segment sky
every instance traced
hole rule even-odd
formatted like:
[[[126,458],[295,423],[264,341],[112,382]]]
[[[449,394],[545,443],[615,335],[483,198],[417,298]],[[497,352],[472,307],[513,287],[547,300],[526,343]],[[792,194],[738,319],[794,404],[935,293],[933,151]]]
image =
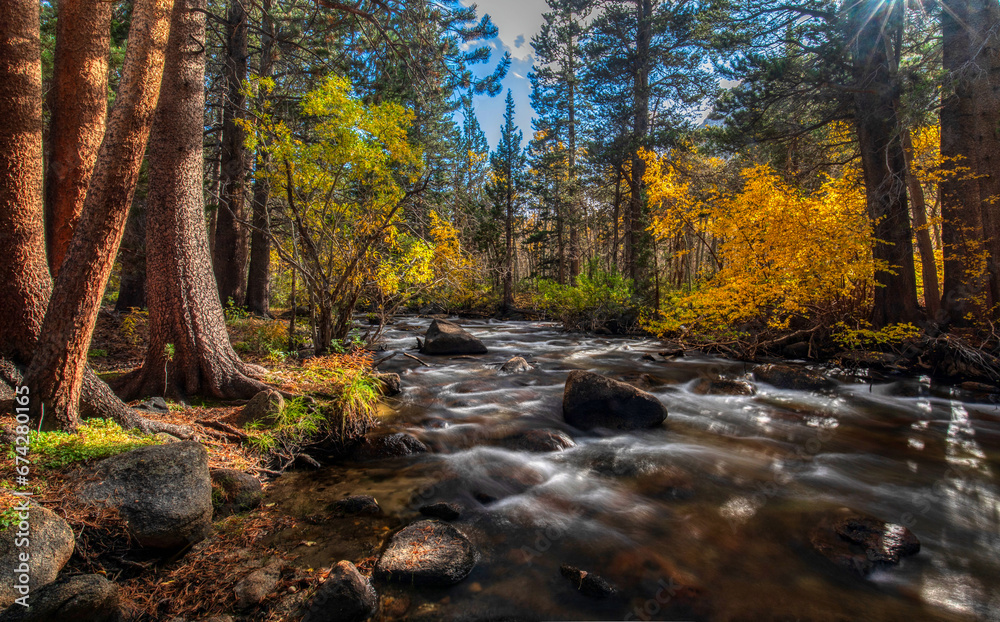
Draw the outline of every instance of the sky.
[[[478,67],[478,73],[482,75],[490,73],[506,50],[512,54],[512,64],[503,83],[503,91],[494,98],[484,95],[475,97],[474,103],[479,121],[491,147],[496,148],[503,120],[504,106],[507,89],[511,90],[514,98],[516,115],[515,122],[524,135],[523,147],[532,136],[531,120],[533,113],[530,104],[530,84],[527,78],[533,62],[530,40],[538,31],[542,23],[542,13],[548,9],[545,0],[481,0],[477,3],[479,15],[489,14],[498,29],[498,36],[486,42],[494,48],[490,64]],[[473,4],[472,0],[461,0],[466,6]]]

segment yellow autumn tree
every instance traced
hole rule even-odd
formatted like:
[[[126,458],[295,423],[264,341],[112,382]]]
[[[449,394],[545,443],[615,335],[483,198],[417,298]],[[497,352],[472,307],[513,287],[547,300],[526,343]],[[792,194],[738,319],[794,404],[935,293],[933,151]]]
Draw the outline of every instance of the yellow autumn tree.
[[[871,253],[872,235],[866,212],[863,186],[855,170],[838,177],[828,177],[818,190],[810,193],[787,185],[769,166],[755,166],[742,170],[743,189],[734,193],[704,192],[692,193],[677,165],[669,160],[646,152],[647,171],[645,177],[653,213],[652,232],[659,238],[667,238],[683,227],[692,228],[713,251],[713,272],[702,275],[698,288],[668,296],[660,318],[648,322],[649,327],[660,334],[684,328],[712,332],[755,322],[777,329],[787,328],[793,317],[821,317],[829,320],[865,310],[876,267]],[[722,162],[696,159],[687,166],[720,167]]]
[[[397,288],[403,283],[420,280],[428,268],[429,254],[422,256],[420,246],[397,232],[405,203],[419,191],[418,182],[423,171],[422,151],[409,142],[407,135],[414,113],[393,102],[367,105],[353,95],[350,82],[343,77],[330,77],[317,89],[306,94],[301,105],[301,115],[294,130],[283,122],[263,119],[259,133],[267,132],[272,137],[267,146],[273,165],[264,173],[284,197],[283,212],[274,215],[273,228],[285,228],[287,234],[273,237],[278,255],[298,272],[307,287],[316,316],[315,346],[318,353],[326,353],[334,340],[346,337],[355,305],[374,288]]]

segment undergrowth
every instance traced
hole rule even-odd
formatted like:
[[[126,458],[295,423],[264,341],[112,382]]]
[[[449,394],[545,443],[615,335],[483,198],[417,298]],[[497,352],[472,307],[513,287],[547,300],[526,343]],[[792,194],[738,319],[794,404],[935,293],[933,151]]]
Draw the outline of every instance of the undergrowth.
[[[162,442],[153,436],[124,430],[115,421],[99,419],[91,419],[82,422],[77,431],[73,433],[59,431],[31,432],[30,437],[31,454],[36,465],[46,468],[59,468],[77,462],[104,458],[144,446],[158,444]],[[13,447],[8,452],[8,459],[14,459]]]

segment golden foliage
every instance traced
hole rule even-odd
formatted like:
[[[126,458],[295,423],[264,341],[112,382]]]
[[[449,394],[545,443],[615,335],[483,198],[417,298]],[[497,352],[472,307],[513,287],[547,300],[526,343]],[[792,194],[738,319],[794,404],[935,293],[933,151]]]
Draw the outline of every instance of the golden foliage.
[[[859,309],[872,285],[876,266],[871,253],[873,241],[870,222],[866,214],[864,189],[856,171],[849,171],[839,178],[829,177],[816,192],[805,192],[789,185],[771,168],[762,164],[742,170],[743,188],[736,193],[721,193],[713,187],[693,194],[686,179],[695,167],[700,171],[722,168],[722,161],[693,158],[681,163],[646,152],[643,156],[647,164],[645,178],[654,215],[651,230],[660,239],[670,238],[683,227],[693,232],[712,256],[711,272],[703,275],[696,290],[670,295],[662,312],[667,319],[648,320],[649,328],[660,334],[682,328],[712,330],[734,327],[755,320],[777,329],[787,328],[792,317],[821,315]]]

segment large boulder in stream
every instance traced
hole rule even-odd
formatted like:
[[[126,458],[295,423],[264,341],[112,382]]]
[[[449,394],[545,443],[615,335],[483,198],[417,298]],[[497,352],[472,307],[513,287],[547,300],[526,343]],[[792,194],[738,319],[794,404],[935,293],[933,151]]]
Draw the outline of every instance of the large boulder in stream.
[[[920,543],[916,536],[905,526],[888,522],[847,508],[842,508],[820,519],[819,525],[810,533],[810,542],[814,550],[838,566],[862,577],[866,576],[877,567],[898,564],[901,557],[919,553]]]
[[[667,416],[667,409],[656,397],[631,385],[587,371],[577,370],[570,373],[565,386],[563,405],[563,412],[566,422],[580,429],[605,428],[624,430],[651,428],[661,425]]]
[[[116,508],[127,521],[129,531],[143,547],[172,548],[199,541],[210,531],[213,512],[211,480],[206,449],[199,442],[187,441],[143,447],[105,459],[84,474],[77,495],[81,502]]]
[[[395,534],[376,565],[375,571],[377,576],[383,579],[396,581],[406,584],[432,586],[448,586],[460,582],[471,572],[477,561],[477,552],[466,536],[452,525],[432,520],[422,520],[406,527]]]
[[[455,323],[445,320],[435,319],[426,332],[421,352],[425,354],[436,355],[459,355],[482,354],[487,353],[487,349],[483,342]]]

